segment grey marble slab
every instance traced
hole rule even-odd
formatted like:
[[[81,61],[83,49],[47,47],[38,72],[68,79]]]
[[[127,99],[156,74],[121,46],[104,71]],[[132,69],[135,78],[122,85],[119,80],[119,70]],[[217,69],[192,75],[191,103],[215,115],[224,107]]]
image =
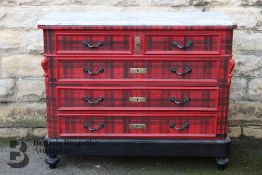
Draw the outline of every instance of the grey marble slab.
[[[231,26],[237,24],[229,17],[222,13],[218,12],[157,12],[153,13],[143,12],[101,12],[54,12],[50,13],[41,19],[38,23],[38,25],[60,25],[85,26],[106,25],[111,26],[115,25],[126,26],[141,26],[139,25],[148,26],[160,25],[167,26]]]

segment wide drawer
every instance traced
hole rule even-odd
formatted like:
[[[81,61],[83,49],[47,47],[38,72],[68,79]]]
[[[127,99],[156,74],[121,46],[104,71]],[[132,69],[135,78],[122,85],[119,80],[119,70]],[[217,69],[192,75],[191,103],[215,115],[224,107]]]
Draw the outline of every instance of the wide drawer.
[[[147,32],[145,35],[145,46],[144,51],[145,49],[145,54],[220,54],[222,42],[221,39],[221,33],[219,32],[197,31],[184,31],[182,32]]]
[[[225,78],[220,76],[218,71],[225,71],[224,68],[219,70],[219,60],[212,59],[208,60],[198,59],[195,58],[190,60],[183,59],[173,60],[138,60],[134,61],[130,60],[94,60],[90,59],[84,60],[72,59],[58,59],[58,75],[57,79],[61,81],[89,81],[95,79],[174,79],[198,79],[215,80],[224,81],[219,78]],[[220,72],[221,74],[225,74],[222,72]]]
[[[81,33],[73,32],[75,33],[57,33],[56,36],[56,53],[61,54],[101,54],[131,54],[132,52],[132,35],[129,33],[124,32],[102,33],[91,33],[87,32]]]
[[[94,114],[60,114],[59,117],[59,136],[62,137],[159,137],[163,138],[174,137],[216,137],[216,118],[217,118],[215,114],[188,114],[190,115],[182,114],[175,115],[157,114],[153,115],[155,116],[144,114],[134,115],[124,114],[100,114],[102,115]]]
[[[197,110],[216,111],[218,104],[218,87],[57,87],[58,107],[59,110]]]

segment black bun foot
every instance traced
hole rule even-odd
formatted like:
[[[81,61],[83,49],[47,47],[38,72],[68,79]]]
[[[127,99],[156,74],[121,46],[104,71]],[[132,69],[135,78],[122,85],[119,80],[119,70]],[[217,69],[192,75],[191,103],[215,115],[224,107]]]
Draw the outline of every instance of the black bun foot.
[[[219,170],[224,170],[227,166],[228,162],[229,164],[229,159],[227,158],[218,158],[216,159],[217,167]]]
[[[50,169],[55,169],[57,164],[60,160],[60,159],[57,155],[53,155],[51,156],[47,156],[46,162],[49,166]]]

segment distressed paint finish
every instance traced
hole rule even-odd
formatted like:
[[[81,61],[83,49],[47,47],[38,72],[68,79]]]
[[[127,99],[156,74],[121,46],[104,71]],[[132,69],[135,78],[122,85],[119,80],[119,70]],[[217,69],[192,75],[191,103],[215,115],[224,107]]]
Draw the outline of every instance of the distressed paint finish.
[[[202,138],[213,139],[224,139],[227,135],[228,107],[229,89],[231,81],[231,73],[233,68],[232,51],[232,40],[233,30],[236,26],[233,22],[228,23],[197,25],[197,22],[191,25],[182,23],[176,25],[168,24],[120,25],[116,23],[112,25],[105,25],[89,22],[84,25],[64,23],[59,24],[43,21],[39,23],[39,28],[44,29],[45,57],[43,66],[47,75],[46,87],[48,122],[48,134],[49,138],[70,137],[89,138],[93,137],[104,138],[114,138],[118,137],[125,138],[189,138],[198,139]],[[180,128],[186,120],[190,126],[180,131],[174,131],[166,124],[174,119]],[[89,122],[91,127],[97,127],[100,122],[106,126],[97,132],[91,132],[83,126],[85,122]],[[141,123],[146,125],[146,129],[135,129],[131,132],[128,128],[130,123]],[[168,97],[175,97],[179,103],[186,97],[190,98],[191,102],[179,105],[169,101]],[[94,101],[101,96],[105,100],[96,104],[89,104],[82,99],[88,96]],[[146,68],[146,74],[130,74],[130,68]],[[128,97],[146,97],[147,101],[135,103],[129,102]],[[186,48],[188,41],[192,41],[193,45]],[[192,71],[181,75],[190,67]],[[174,41],[179,44],[179,48],[174,45]],[[97,72],[100,68],[104,68],[102,72]],[[85,72],[84,68],[89,69],[89,73]],[[139,44],[135,39],[139,37]],[[170,70],[175,67],[176,72]],[[100,41],[104,43],[99,45]]]

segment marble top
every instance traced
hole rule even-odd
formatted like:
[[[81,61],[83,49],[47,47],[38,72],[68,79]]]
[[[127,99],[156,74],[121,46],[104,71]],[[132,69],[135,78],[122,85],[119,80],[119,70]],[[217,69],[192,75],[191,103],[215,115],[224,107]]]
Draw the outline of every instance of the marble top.
[[[157,26],[194,26],[231,26],[236,24],[230,17],[220,12],[154,12],[156,13],[148,12],[101,12],[54,12],[50,13],[41,19],[38,23],[38,25],[45,25],[50,26],[54,25],[69,26],[98,26],[102,25],[111,26]]]

